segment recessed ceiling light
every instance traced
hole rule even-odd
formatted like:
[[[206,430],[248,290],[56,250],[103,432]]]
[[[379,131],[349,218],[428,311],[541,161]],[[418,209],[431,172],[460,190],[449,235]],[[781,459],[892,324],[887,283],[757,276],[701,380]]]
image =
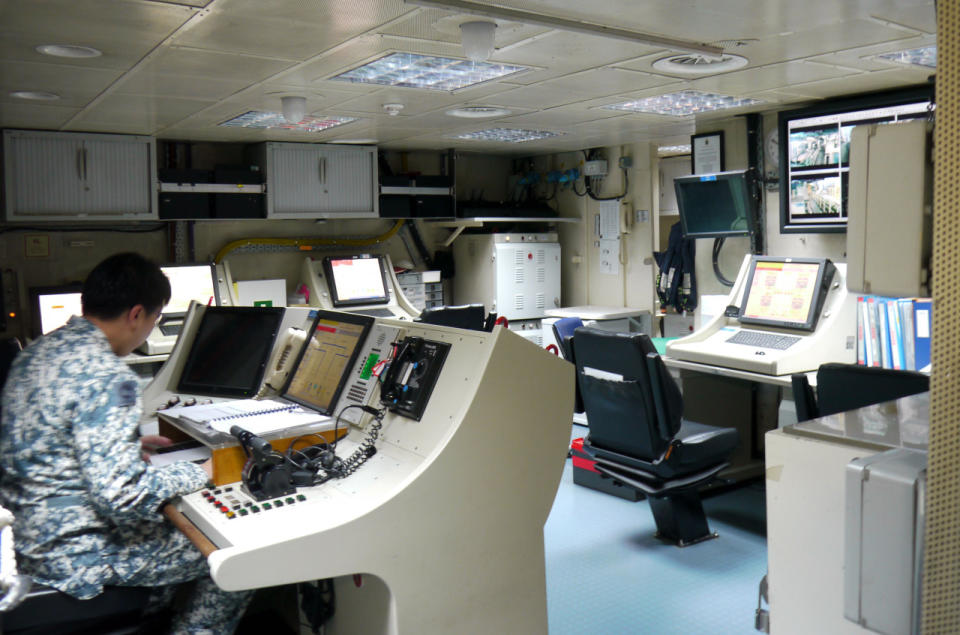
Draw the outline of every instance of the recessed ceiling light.
[[[539,130],[516,129],[502,128],[494,128],[456,135],[452,138],[470,140],[491,141],[517,143],[559,136],[565,134],[555,132]]]
[[[649,113],[674,116],[683,116],[723,109],[733,108],[764,103],[759,100],[748,98],[742,99],[730,96],[691,90],[681,91],[638,100],[602,106],[606,109]]]
[[[529,67],[421,55],[408,53],[392,53],[366,64],[331,78],[330,79],[351,82],[450,91],[462,88],[527,70]]]
[[[878,57],[882,59],[902,64],[919,66],[936,69],[937,54],[937,50],[936,46],[924,47],[887,53],[881,54]]]
[[[708,56],[700,54],[681,54],[659,59],[652,64],[653,68],[664,72],[674,74],[695,75],[725,72],[746,66],[748,62],[747,58],[741,56],[726,54],[719,56]]]
[[[59,57],[72,58],[89,58],[101,56],[102,52],[99,50],[91,47],[76,45],[54,44],[38,45],[35,50],[42,54]]]
[[[51,101],[60,99],[60,96],[54,93],[43,91],[37,91],[22,90],[18,91],[14,91],[9,93],[10,96],[15,98],[28,100]]]
[[[450,116],[465,118],[487,118],[507,115],[512,112],[505,108],[494,106],[485,106],[476,105],[472,106],[466,106],[448,110],[444,113]]]
[[[219,124],[220,126],[265,129],[282,129],[307,132],[317,132],[355,121],[357,118],[336,116],[323,117],[305,116],[299,123],[291,124],[283,117],[282,113],[257,111],[250,111],[237,117]]]

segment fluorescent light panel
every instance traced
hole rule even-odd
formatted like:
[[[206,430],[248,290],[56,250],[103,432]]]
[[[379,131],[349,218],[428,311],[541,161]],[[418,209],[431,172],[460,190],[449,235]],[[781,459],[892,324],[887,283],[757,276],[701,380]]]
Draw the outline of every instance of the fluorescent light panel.
[[[331,78],[331,79],[356,83],[362,83],[448,91],[459,89],[527,70],[529,67],[421,55],[409,53],[392,53],[366,64]]]
[[[491,141],[502,142],[517,143],[559,136],[563,134],[555,132],[538,130],[500,128],[494,128],[456,135],[452,138],[468,140]]]
[[[691,154],[691,146],[688,144],[681,144],[679,145],[670,145],[658,146],[658,155],[662,156],[669,155],[676,155]]]
[[[711,111],[753,105],[764,102],[749,98],[742,99],[730,96],[691,90],[686,90],[638,100],[604,106],[605,109],[649,113],[674,116],[686,116]]]
[[[288,123],[281,113],[258,111],[250,111],[218,125],[226,127],[237,127],[263,129],[283,129],[307,132],[316,132],[328,129],[354,121],[357,118],[336,116],[321,117],[305,116],[303,120],[296,124]]]
[[[924,47],[881,54],[878,57],[882,59],[908,65],[920,66],[935,69],[937,58],[937,50],[936,46]]]

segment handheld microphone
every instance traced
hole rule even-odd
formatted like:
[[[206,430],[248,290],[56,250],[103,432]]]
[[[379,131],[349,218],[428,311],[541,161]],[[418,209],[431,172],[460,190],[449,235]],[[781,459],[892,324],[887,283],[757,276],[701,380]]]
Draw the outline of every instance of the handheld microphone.
[[[234,424],[230,429],[231,434],[237,438],[248,458],[242,470],[243,486],[249,495],[258,500],[281,497],[296,492],[290,467],[286,463],[283,456],[276,452],[268,441]]]

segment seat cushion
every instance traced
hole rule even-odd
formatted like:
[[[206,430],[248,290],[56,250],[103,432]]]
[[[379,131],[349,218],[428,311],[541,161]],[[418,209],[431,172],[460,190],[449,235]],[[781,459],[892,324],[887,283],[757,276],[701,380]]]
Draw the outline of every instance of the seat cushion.
[[[674,441],[656,461],[647,461],[591,444],[589,436],[584,442],[584,451],[594,456],[647,473],[651,482],[658,483],[703,471],[712,466],[725,462],[736,447],[739,441],[737,429],[711,426],[683,420]]]

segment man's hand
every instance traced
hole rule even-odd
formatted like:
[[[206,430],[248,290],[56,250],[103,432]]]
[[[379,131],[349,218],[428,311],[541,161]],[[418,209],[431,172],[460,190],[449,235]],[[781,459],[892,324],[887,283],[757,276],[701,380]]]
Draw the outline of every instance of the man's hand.
[[[205,461],[200,465],[208,475],[208,478],[212,480],[213,476],[212,458]]]
[[[148,462],[150,461],[150,457],[158,448],[172,445],[172,440],[166,437],[158,435],[145,435],[140,438],[141,446],[141,455],[144,461]]]

